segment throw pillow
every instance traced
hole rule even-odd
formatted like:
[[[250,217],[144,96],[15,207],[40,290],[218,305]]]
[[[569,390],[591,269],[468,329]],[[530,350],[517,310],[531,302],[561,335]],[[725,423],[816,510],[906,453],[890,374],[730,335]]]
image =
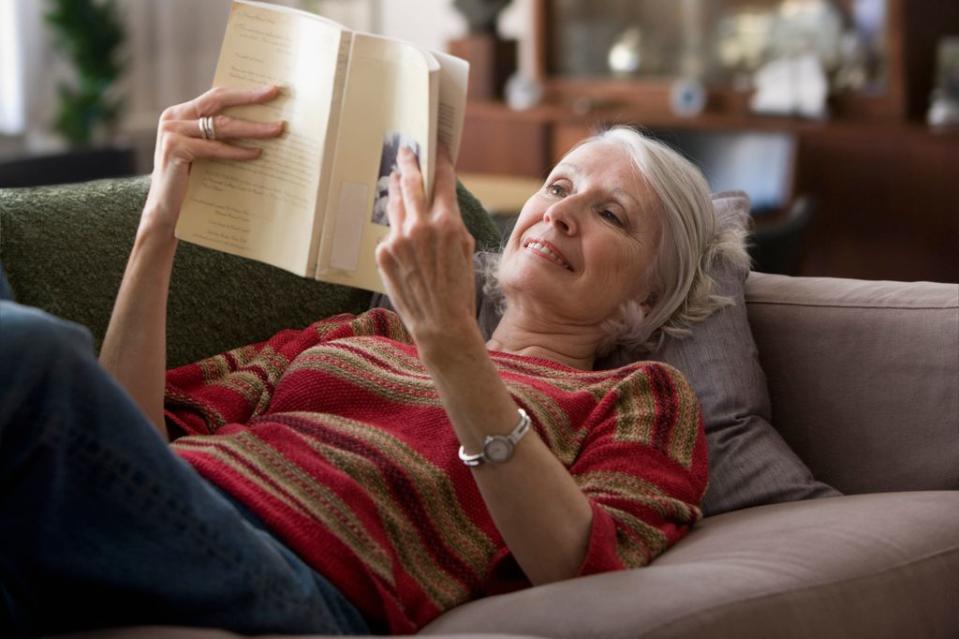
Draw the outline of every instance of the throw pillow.
[[[840,495],[835,489],[815,479],[806,465],[790,448],[771,424],[771,410],[765,375],[761,368],[755,343],[748,323],[743,288],[749,270],[721,262],[715,266],[712,273],[720,294],[730,297],[735,303],[715,313],[693,329],[692,335],[684,339],[667,339],[660,349],[647,358],[669,363],[684,373],[698,395],[704,411],[710,463],[710,482],[703,504],[704,514],[711,515],[757,505]],[[712,197],[720,228],[742,227],[748,223],[750,206],[748,197],[740,192],[726,192]],[[639,359],[641,353],[619,355]]]
[[[712,271],[719,293],[733,299],[735,304],[717,312],[693,328],[692,335],[683,339],[667,339],[658,351],[651,354],[619,348],[596,364],[608,369],[644,359],[663,361],[682,371],[698,395],[703,408],[709,451],[710,481],[703,505],[704,514],[711,515],[758,505],[840,495],[838,491],[818,481],[770,424],[771,412],[765,377],[759,363],[757,350],[748,324],[744,299],[744,283],[749,269],[719,262]],[[712,197],[721,232],[730,229],[745,229],[749,219],[750,201],[743,192],[724,192]],[[494,304],[482,294],[482,283],[478,280],[478,318],[485,337],[489,337],[500,319]],[[372,305],[390,307],[388,297],[375,295]],[[477,273],[489,256],[480,252],[476,257]]]

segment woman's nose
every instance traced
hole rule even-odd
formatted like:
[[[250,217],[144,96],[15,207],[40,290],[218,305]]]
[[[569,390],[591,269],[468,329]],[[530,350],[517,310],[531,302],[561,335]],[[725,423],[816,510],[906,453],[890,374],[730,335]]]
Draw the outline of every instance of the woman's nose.
[[[569,201],[564,201],[555,204],[547,209],[543,215],[543,220],[564,234],[574,234],[577,230],[577,225],[575,215],[570,211]]]

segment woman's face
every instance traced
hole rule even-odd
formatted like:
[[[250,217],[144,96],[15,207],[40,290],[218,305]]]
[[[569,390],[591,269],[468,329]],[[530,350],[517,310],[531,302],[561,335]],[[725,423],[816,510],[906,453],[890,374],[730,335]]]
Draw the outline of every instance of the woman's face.
[[[613,316],[627,299],[643,302],[649,294],[647,274],[655,259],[661,231],[659,200],[639,174],[628,152],[615,143],[594,142],[579,147],[566,156],[553,170],[541,189],[528,200],[522,210],[504,251],[498,276],[508,303],[535,304],[538,312],[555,313],[558,320],[585,325],[595,325]]]

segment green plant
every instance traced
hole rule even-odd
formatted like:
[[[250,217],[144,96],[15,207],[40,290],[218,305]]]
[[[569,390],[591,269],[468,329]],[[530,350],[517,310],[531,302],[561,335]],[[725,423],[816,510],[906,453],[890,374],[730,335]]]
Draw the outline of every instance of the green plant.
[[[50,0],[51,9],[44,17],[54,33],[54,43],[72,62],[76,75],[74,83],[62,82],[58,88],[60,102],[54,128],[73,145],[89,145],[96,131],[114,124],[122,109],[122,98],[111,95],[110,89],[122,72],[124,65],[120,58],[120,49],[125,38],[125,31],[118,14],[115,0]]]

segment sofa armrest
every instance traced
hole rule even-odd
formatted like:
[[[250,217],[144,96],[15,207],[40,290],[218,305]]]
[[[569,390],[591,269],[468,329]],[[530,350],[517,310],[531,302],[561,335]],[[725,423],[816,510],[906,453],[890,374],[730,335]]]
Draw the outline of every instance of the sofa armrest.
[[[748,316],[769,386],[774,426],[811,469],[816,477],[847,493],[932,489],[959,490],[959,285],[793,277],[752,273],[745,286]]]

